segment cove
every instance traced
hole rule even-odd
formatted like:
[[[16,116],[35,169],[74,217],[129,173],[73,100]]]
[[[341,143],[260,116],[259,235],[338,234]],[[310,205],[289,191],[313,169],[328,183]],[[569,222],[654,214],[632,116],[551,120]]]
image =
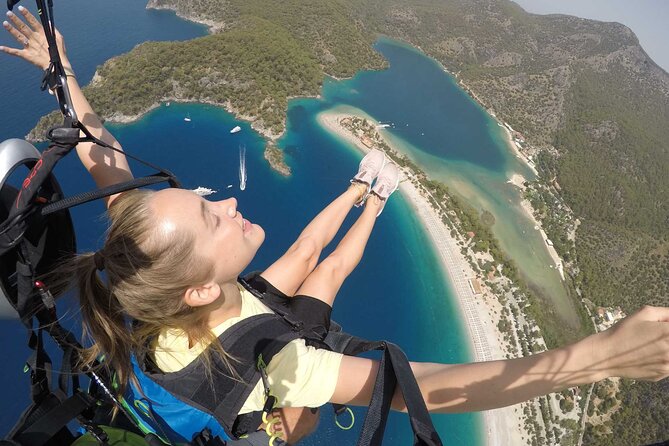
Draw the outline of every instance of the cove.
[[[384,137],[395,147],[404,153],[433,179],[443,182],[454,193],[480,212],[486,210],[493,214],[495,221],[491,229],[503,250],[515,263],[527,283],[553,306],[564,321],[577,327],[578,319],[575,308],[547,250],[540,232],[534,229],[535,224],[525,213],[520,205],[522,193],[507,180],[514,174],[521,174],[528,180],[536,179],[534,173],[512,153],[506,142],[504,131],[491,116],[460,87],[457,82],[439,63],[407,44],[387,38],[380,38],[374,46],[388,61],[390,66],[386,70],[361,72],[351,79],[340,81],[326,78],[321,99],[301,102],[301,106],[313,113],[351,106],[361,110],[376,120],[392,126],[381,130]]]

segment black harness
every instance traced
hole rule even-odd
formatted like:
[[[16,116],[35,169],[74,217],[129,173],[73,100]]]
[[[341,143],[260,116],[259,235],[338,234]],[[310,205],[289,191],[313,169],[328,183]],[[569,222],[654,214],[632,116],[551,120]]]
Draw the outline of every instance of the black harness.
[[[269,413],[276,402],[266,381],[263,364],[268,364],[276,354],[290,342],[296,339],[304,339],[308,344],[349,355],[356,355],[373,350],[379,350],[383,352],[371,402],[357,446],[370,446],[381,445],[386,421],[395,390],[398,386],[404,396],[414,434],[413,445],[437,446],[442,444],[435,430],[406,356],[396,345],[382,341],[372,342],[344,333],[337,324],[333,324],[324,342],[313,338],[310,333],[302,330],[302,323],[291,315],[284,306],[252,287],[243,277],[238,281],[250,292],[275,312],[257,315],[242,320],[225,331],[218,339],[223,349],[234,359],[231,363],[239,380],[231,378],[232,373],[218,355],[211,354],[214,379],[208,378],[204,361],[198,358],[179,371],[168,373],[161,372],[148,357],[138,358],[140,367],[145,375],[184,403],[214,416],[232,439],[253,431],[261,424],[263,412]],[[266,401],[263,411],[237,415],[252,391],[261,380],[265,381]],[[336,417],[345,412],[345,406],[333,405]]]

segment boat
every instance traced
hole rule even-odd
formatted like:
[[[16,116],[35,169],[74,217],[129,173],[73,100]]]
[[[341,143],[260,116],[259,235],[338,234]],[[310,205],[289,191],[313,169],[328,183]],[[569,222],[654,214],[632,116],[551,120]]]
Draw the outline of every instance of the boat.
[[[187,115],[184,119],[185,122],[190,122],[192,121],[190,117],[190,115]]]
[[[232,134],[237,133],[241,131],[241,127],[239,126],[234,127],[232,130],[230,130],[231,135]]]
[[[200,196],[206,196],[211,195],[217,193],[217,191],[210,188],[205,187],[201,186],[199,186],[191,191]]]
[[[166,105],[168,107],[172,104],[169,102],[167,102]]]
[[[230,184],[225,188],[229,189],[233,187],[233,186],[234,185]]]

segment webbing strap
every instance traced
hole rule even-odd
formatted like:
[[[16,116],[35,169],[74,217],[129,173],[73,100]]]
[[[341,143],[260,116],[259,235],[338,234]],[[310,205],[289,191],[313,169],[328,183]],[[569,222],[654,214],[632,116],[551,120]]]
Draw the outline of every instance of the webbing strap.
[[[267,363],[289,342],[300,337],[281,317],[275,314],[262,314],[247,318],[233,325],[219,337],[219,341],[224,350],[231,358],[229,363],[234,369],[235,378],[224,361],[214,349],[210,357],[212,374],[226,376],[228,379],[208,379],[205,364],[202,359],[195,360],[179,371],[168,373],[146,369],[150,364],[147,357],[138,356],[137,360],[145,375],[183,402],[189,405],[212,415],[228,433],[234,435],[248,428],[255,430],[260,423],[259,419],[244,417],[236,424],[237,414],[260,379],[260,373],[256,367],[257,358],[261,355]]]
[[[441,441],[435,429],[407,357],[397,345],[383,341],[369,341],[343,332],[338,324],[332,322],[327,336],[324,342],[311,340],[311,344],[350,356],[356,356],[368,351],[379,350],[383,352],[370,404],[357,446],[380,446],[383,438],[386,423],[395,389],[398,385],[402,392],[414,434],[414,446],[442,446]],[[243,286],[279,315],[299,333],[302,325],[286,308],[250,285],[248,279],[253,277],[256,273],[238,279]],[[336,413],[343,405],[333,405]]]
[[[38,404],[51,392],[52,361],[44,349],[43,340],[43,330],[39,329],[37,335],[31,331],[30,338],[29,347],[34,350],[32,354],[27,361],[26,364],[30,372],[31,384],[31,398],[34,403]]]
[[[55,435],[69,422],[91,407],[95,406],[95,401],[87,393],[77,392],[61,403],[50,409],[16,436],[15,439],[22,444],[26,444],[32,446],[41,446],[51,439]]]
[[[155,174],[112,185],[104,188],[85,192],[69,197],[60,200],[49,204],[43,207],[41,211],[42,215],[45,216],[62,210],[112,195],[134,189],[164,182],[168,182],[174,179],[167,174],[162,172]]]
[[[381,446],[386,423],[395,389],[398,385],[405,402],[414,434],[414,446],[441,446],[442,443],[435,429],[407,357],[397,345],[383,341],[369,341],[341,332],[331,331],[325,341],[334,351],[339,351],[346,355],[355,356],[368,351],[379,350],[383,352],[369,407],[357,445],[362,446]]]
[[[376,436],[361,437],[358,443],[359,446],[381,444],[382,434],[388,414],[396,386],[399,386],[405,402],[414,435],[414,445],[429,446],[441,446],[442,443],[433,424],[421,393],[408,361],[401,349],[395,345],[388,343],[382,357],[368,416],[365,420],[363,431],[375,432]],[[382,422],[375,418],[375,414],[382,418]]]

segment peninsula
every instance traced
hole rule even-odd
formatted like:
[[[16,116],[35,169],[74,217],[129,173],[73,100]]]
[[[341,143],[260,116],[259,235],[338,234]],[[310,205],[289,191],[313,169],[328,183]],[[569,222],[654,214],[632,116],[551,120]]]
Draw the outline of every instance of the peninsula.
[[[426,231],[431,237],[434,249],[441,261],[444,276],[449,278],[469,336],[471,352],[475,361],[485,361],[497,359],[505,359],[507,354],[513,347],[502,338],[498,329],[499,317],[491,317],[491,314],[502,315],[502,307],[497,299],[493,298],[488,290],[483,297],[479,280],[479,276],[461,250],[469,244],[471,240],[466,240],[457,232],[451,230],[444,220],[453,218],[436,198],[420,170],[405,159],[403,154],[386,143],[375,129],[379,128],[379,124],[359,109],[354,114],[331,112],[323,112],[318,117],[319,123],[335,135],[365,153],[373,148],[384,150],[388,156],[396,160],[402,166],[399,190],[421,220]],[[484,412],[485,431],[494,433],[486,437],[486,445],[501,446],[522,443],[524,438],[529,437],[528,428],[520,412],[511,407]]]

